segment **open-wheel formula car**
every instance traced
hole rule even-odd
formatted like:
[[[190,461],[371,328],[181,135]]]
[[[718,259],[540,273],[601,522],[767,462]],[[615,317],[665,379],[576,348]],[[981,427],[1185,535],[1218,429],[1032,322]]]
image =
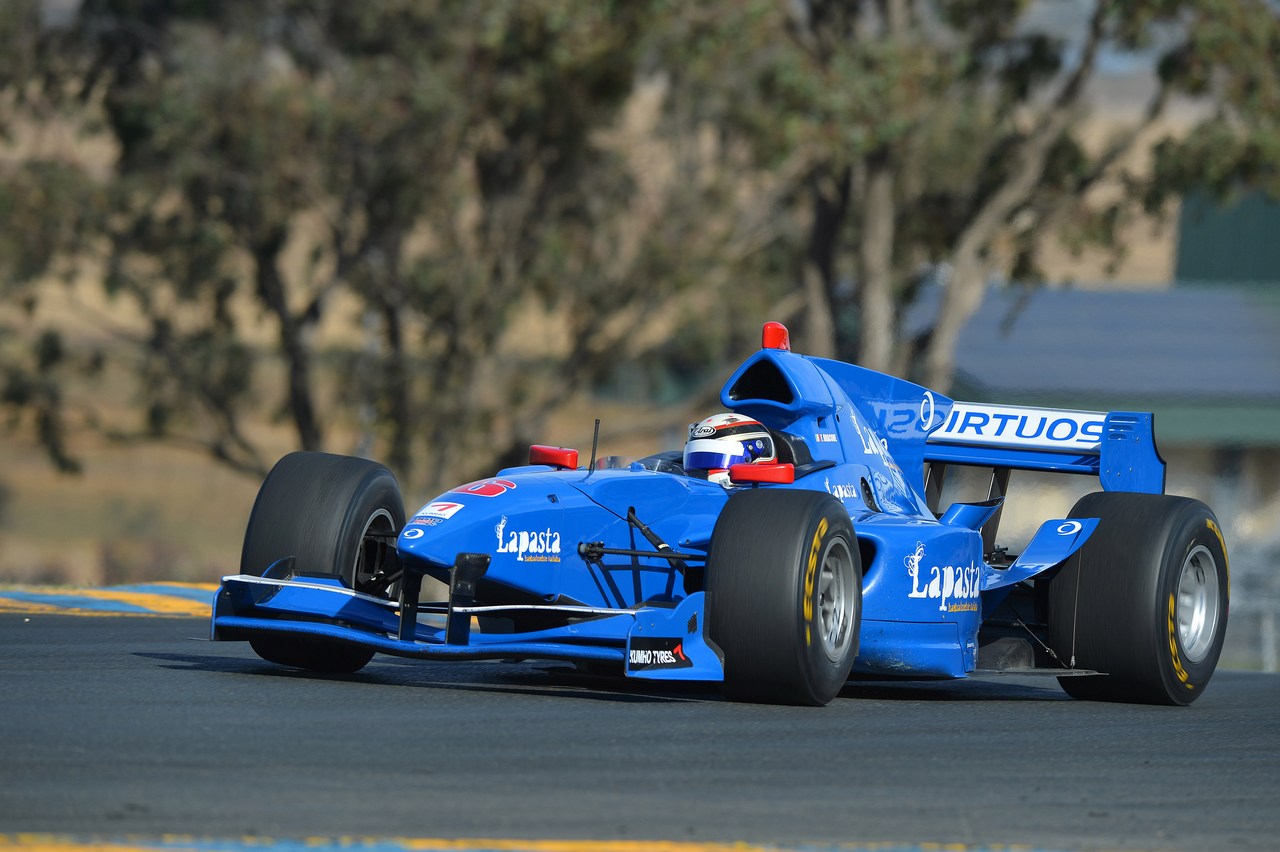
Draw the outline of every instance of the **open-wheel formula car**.
[[[224,577],[213,608],[212,639],[249,641],[258,655],[277,664],[329,672],[355,672],[379,653],[430,660],[559,659],[640,679],[720,681],[725,695],[741,700],[819,705],[832,701],[849,677],[960,678],[989,669],[1050,674],[1075,698],[1189,705],[1206,689],[1220,655],[1228,610],[1227,554],[1216,516],[1199,501],[1164,494],[1165,467],[1155,448],[1151,414],[1099,413],[957,402],[915,384],[845,363],[793,354],[785,327],[768,322],[759,349],[728,378],[720,398],[729,413],[694,426],[687,446],[614,468],[580,464],[577,450],[534,445],[528,465],[504,470],[431,499],[407,519],[398,483],[385,467],[365,459],[297,452],[281,459],[263,482],[247,527],[240,574]],[[1102,489],[1080,499],[1066,517],[1046,519],[1017,556],[996,545],[998,522],[1013,470],[1096,476]],[[987,499],[939,508],[943,480],[956,465],[983,468],[991,474]],[[423,601],[424,577],[443,582],[447,600]]]

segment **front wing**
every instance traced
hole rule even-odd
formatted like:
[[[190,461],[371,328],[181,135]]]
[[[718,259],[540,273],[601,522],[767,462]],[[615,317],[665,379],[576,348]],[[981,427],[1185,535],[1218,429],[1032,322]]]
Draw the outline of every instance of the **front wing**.
[[[700,591],[670,605],[658,604],[622,609],[556,605],[475,606],[467,593],[468,585],[455,566],[449,601],[419,604],[414,581],[407,582],[398,601],[385,600],[349,589],[333,576],[279,578],[271,576],[231,575],[223,578],[213,609],[211,639],[240,640],[283,635],[303,635],[334,640],[390,655],[431,660],[550,659],[618,664],[628,676],[645,679],[723,681],[721,653],[705,639],[704,596]],[[565,626],[520,633],[485,633],[474,630],[474,618],[509,614],[520,609],[560,613],[568,622]]]

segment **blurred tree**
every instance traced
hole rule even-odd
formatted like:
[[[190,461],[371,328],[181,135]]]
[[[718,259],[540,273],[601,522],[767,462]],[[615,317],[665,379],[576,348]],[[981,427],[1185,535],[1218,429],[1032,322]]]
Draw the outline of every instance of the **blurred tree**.
[[[32,277],[46,272],[70,274],[67,270],[49,269],[49,258],[56,257],[60,248],[75,243],[83,211],[91,200],[83,177],[78,170],[56,162],[32,164],[21,170],[0,162],[0,222],[8,226],[0,227],[0,299],[13,307],[10,313],[0,320],[0,406],[7,410],[11,427],[30,415],[37,435],[52,462],[63,472],[77,472],[80,465],[68,444],[63,384],[68,374],[97,367],[101,363],[93,353],[82,359],[66,351],[60,331],[52,326],[32,331],[30,327],[39,296]]]
[[[474,471],[526,447],[548,412],[595,374],[629,329],[613,320],[625,314],[634,322],[659,309],[672,288],[637,269],[639,251],[624,252],[628,228],[645,228],[629,211],[635,188],[631,169],[602,139],[631,93],[648,4],[404,4],[413,13],[393,26],[384,19],[387,8],[334,4],[324,25],[345,55],[351,112],[337,121],[333,195],[360,202],[346,207],[338,262],[381,322],[380,357],[355,359],[359,371],[374,361],[379,419],[389,433],[390,458],[403,464],[415,442],[429,450],[427,470],[439,479]],[[562,334],[520,346],[511,330],[526,311],[556,317]],[[385,75],[387,57],[404,57],[401,75]]]
[[[106,292],[140,316],[142,324],[113,330],[136,386],[135,419],[117,437],[183,442],[253,476],[264,472],[272,455],[246,426],[265,406],[290,423],[296,447],[338,449],[335,434],[388,461],[418,489],[480,473],[539,435],[547,414],[576,390],[653,351],[687,375],[748,348],[762,316],[801,320],[806,349],[948,385],[957,336],[993,273],[1034,281],[1043,235],[1062,231],[1071,243],[1115,245],[1118,227],[1137,204],[1155,210],[1197,182],[1222,190],[1276,180],[1277,14],[1266,0],[1083,0],[1080,37],[1067,40],[1039,29],[1029,0],[717,0],[700,3],[416,0],[84,0],[78,6],[19,0],[0,5],[0,129],[64,125],[112,152],[97,168],[56,147],[0,152],[0,297],[33,318],[50,281],[99,268]],[[33,417],[54,460],[71,468],[63,390],[69,373],[102,368],[102,358],[20,318],[0,330],[1,403]],[[1160,79],[1146,113],[1100,148],[1086,148],[1076,132],[1104,50],[1154,56]],[[1126,161],[1178,93],[1204,99],[1216,114],[1186,137],[1161,140],[1150,174],[1129,174]],[[946,281],[937,322],[920,340],[902,340],[899,311],[930,277]]]
[[[280,413],[291,421],[299,448],[320,449],[345,410],[370,409],[392,465],[429,483],[480,471],[536,430],[548,410],[595,373],[632,327],[616,318],[658,314],[675,284],[651,285],[659,261],[643,248],[653,238],[630,233],[637,217],[624,217],[635,191],[631,170],[601,140],[631,93],[648,3],[582,4],[561,0],[508,4],[449,2],[307,2],[86,0],[66,23],[42,19],[34,2],[3,17],[23,49],[0,83],[29,101],[15,108],[35,121],[30,94],[93,118],[119,151],[108,176],[86,183],[94,196],[74,239],[35,253],[5,278],[30,283],[59,264],[101,261],[108,293],[137,307],[147,326],[134,340],[141,421],[117,437],[174,440],[202,447],[224,463],[259,476],[269,463],[244,424],[255,409],[255,349],[268,339],[284,365]],[[529,347],[511,346],[510,324],[519,312],[532,310],[563,317],[564,336]],[[4,223],[46,228],[65,213],[49,203],[9,209]],[[347,381],[334,392],[317,380],[317,359],[330,354],[347,367]],[[351,333],[322,354],[314,337],[326,317],[348,323]],[[41,186],[39,154],[13,168]],[[340,306],[342,296],[356,296],[357,309]]]
[[[95,370],[101,361],[92,353],[83,358],[68,352],[59,330],[36,320],[39,278],[69,281],[76,274],[66,255],[76,252],[93,220],[94,188],[81,164],[58,153],[38,150],[44,141],[38,134],[24,133],[21,125],[38,126],[60,123],[65,117],[58,96],[47,93],[41,85],[37,50],[43,23],[39,0],[18,0],[0,7],[0,302],[11,307],[0,319],[0,401],[10,428],[29,418],[51,461],[63,472],[76,472],[80,466],[69,446],[64,381],[69,373]],[[36,149],[37,155],[26,161],[6,155],[15,148]]]
[[[1221,188],[1276,179],[1277,54],[1280,26],[1275,6],[1262,0],[1104,0],[1076,3],[1086,24],[1078,39],[1062,38],[1038,27],[1030,0],[793,0],[725,0],[675,7],[662,44],[673,87],[686,95],[671,105],[719,128],[725,149],[746,146],[756,169],[784,176],[789,188],[772,194],[773,216],[800,218],[804,229],[778,230],[790,254],[810,352],[853,358],[870,368],[915,373],[930,386],[949,387],[959,331],[977,307],[993,273],[1029,282],[1041,277],[1035,257],[1047,234],[1058,230],[1076,247],[1089,242],[1115,247],[1118,227],[1139,203],[1156,212],[1165,200],[1202,181]],[[1077,135],[1103,50],[1151,58],[1159,79],[1145,112],[1099,149],[1090,150]],[[1125,164],[1177,93],[1207,100],[1215,114],[1185,138],[1165,137],[1154,148],[1156,166],[1149,175],[1132,175]],[[945,283],[936,320],[929,333],[916,341],[900,340],[898,314],[927,274]],[[1101,202],[1090,190],[1104,183],[1120,190]]]

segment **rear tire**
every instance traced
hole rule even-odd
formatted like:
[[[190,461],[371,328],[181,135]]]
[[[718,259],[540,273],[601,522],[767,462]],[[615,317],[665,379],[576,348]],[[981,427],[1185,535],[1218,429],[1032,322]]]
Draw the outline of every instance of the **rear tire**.
[[[1225,547],[1216,518],[1206,505],[1186,497],[1097,491],[1082,498],[1072,510],[1070,518],[1100,518],[1097,530],[1049,583],[1049,630],[1051,647],[1062,663],[1107,674],[1058,678],[1065,691],[1075,698],[1155,704],[1187,705],[1198,698],[1210,681],[1222,649],[1228,615],[1228,569]]]
[[[387,468],[369,460],[320,453],[296,452],[283,457],[265,478],[250,516],[242,552],[241,573],[259,576],[279,560],[293,556],[296,573],[338,576],[347,587],[380,597],[394,597],[397,585],[392,541],[406,520],[398,482]],[[262,659],[288,666],[335,673],[355,672],[368,663],[374,653],[360,646],[307,636],[271,636],[251,639],[250,644]]]
[[[723,652],[725,670],[724,693],[735,700],[823,706],[836,697],[847,679],[858,650],[861,611],[862,571],[857,542],[849,515],[839,501],[821,492],[756,489],[732,496],[715,525],[706,573],[708,636]]]

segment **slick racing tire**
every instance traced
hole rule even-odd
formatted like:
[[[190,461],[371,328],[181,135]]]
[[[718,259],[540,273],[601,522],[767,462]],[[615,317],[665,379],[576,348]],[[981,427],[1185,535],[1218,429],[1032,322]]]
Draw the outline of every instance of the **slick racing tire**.
[[[821,492],[755,489],[731,497],[715,525],[706,572],[708,636],[723,652],[725,675],[723,693],[736,700],[821,706],[835,698],[846,681],[858,650],[862,595],[862,565],[853,526],[841,502]]]
[[[1206,505],[1186,497],[1097,491],[1082,498],[1071,511],[1071,518],[1100,518],[1096,531],[1050,582],[1048,605],[1050,647],[1064,665],[1106,673],[1098,676],[1071,676],[1058,678],[1065,691],[1074,698],[1153,704],[1188,705],[1201,695],[1213,674],[1222,649],[1228,614],[1228,567],[1225,545],[1216,518]]]
[[[257,496],[246,531],[240,573],[260,576],[280,560],[291,556],[296,574],[338,576],[348,588],[380,597],[393,597],[397,590],[393,544],[396,534],[405,524],[405,513],[398,483],[386,467],[367,460],[321,453],[297,452],[283,457],[268,474]],[[355,672],[368,663],[374,652],[347,643],[304,636],[272,636],[250,639],[254,651],[265,660],[288,666],[335,673]]]

